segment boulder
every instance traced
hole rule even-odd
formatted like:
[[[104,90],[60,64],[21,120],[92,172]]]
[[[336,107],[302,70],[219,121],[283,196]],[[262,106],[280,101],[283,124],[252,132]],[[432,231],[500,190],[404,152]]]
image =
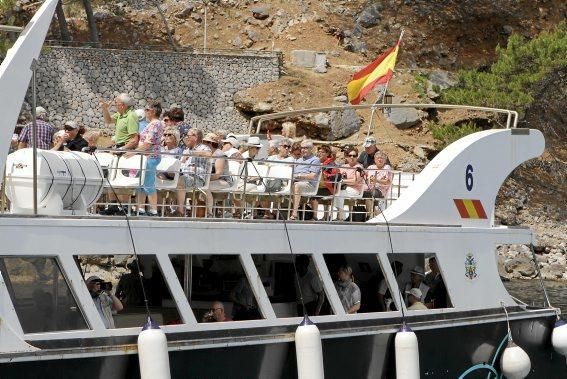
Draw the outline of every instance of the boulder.
[[[255,104],[254,104],[252,108],[252,111],[256,113],[269,113],[273,112],[273,106],[270,104],[266,102],[259,102]]]
[[[424,112],[413,108],[391,108],[391,112],[387,115],[387,119],[396,127],[400,129],[407,129],[417,125],[421,122],[422,117],[424,116]]]
[[[427,96],[433,99],[440,96],[439,92],[446,89],[452,87],[457,84],[457,80],[453,76],[451,73],[441,70],[431,72],[428,77],[427,90]]]
[[[382,8],[381,4],[377,3],[373,3],[375,4],[370,5],[363,10],[359,15],[356,20],[357,23],[366,28],[369,28],[375,26],[379,23],[380,19],[380,12]]]
[[[535,276],[536,272],[533,261],[529,258],[520,256],[509,260],[505,262],[505,269],[507,273],[512,274],[512,276],[517,278],[524,277],[531,277]]]
[[[251,9],[251,11],[253,15],[254,18],[261,20],[267,19],[269,17],[269,13],[267,8],[265,7],[259,6]]]
[[[328,125],[321,128],[321,137],[331,141],[341,139],[351,135],[358,131],[361,125],[361,121],[353,109],[346,109],[340,112],[336,111],[330,112],[329,116]]]
[[[185,19],[189,17],[193,11],[194,9],[194,5],[191,4],[186,7],[182,11],[175,14],[175,17],[179,19]]]
[[[565,271],[565,266],[560,264],[551,264],[551,265],[541,268],[541,272],[543,279],[547,279],[552,280],[562,279]]]

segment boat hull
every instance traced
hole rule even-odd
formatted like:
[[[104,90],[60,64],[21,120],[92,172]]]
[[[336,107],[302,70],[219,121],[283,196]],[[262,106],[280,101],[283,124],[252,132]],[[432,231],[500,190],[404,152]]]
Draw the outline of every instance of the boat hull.
[[[456,378],[468,371],[466,378],[486,378],[490,370],[478,366],[483,363],[491,364],[498,373],[500,355],[505,347],[506,325],[502,322],[470,323],[466,325],[446,327],[440,321],[439,326],[416,331],[419,345],[421,377],[444,378]],[[229,347],[201,348],[190,348],[169,351],[172,378],[209,378],[218,377],[235,378],[296,378],[295,348],[292,341],[270,343],[234,345]],[[347,330],[335,329],[335,336],[328,335],[323,340],[325,378],[395,378],[394,333],[371,333],[364,335],[349,335]],[[138,356],[125,348],[123,354],[89,353],[89,348],[82,348],[84,356],[65,359],[44,356],[40,359],[0,364],[0,373],[2,378],[101,378],[139,378]],[[514,321],[511,326],[514,339],[530,356],[532,368],[529,378],[555,378],[567,376],[566,360],[554,352],[551,346],[551,335],[554,317],[541,317]]]

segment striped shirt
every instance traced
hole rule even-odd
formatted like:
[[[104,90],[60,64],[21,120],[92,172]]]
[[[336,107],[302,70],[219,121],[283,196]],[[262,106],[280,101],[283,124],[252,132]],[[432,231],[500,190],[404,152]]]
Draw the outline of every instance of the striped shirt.
[[[51,149],[52,145],[52,138],[54,131],[53,127],[48,123],[41,119],[36,119],[37,129],[37,148],[47,150]],[[26,143],[28,147],[32,147],[33,142],[32,133],[33,123],[28,123],[22,130],[19,137],[18,141]]]

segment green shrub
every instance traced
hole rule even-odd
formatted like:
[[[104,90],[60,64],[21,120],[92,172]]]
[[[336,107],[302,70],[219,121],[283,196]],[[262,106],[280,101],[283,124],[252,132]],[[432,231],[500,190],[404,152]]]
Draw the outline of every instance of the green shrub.
[[[437,141],[439,148],[443,148],[455,141],[465,136],[482,130],[482,128],[478,127],[472,122],[462,124],[458,125],[452,124],[430,124],[429,128],[433,136]]]
[[[567,23],[562,21],[553,32],[545,32],[528,42],[518,35],[511,35],[506,48],[497,47],[496,51],[497,59],[488,72],[481,72],[474,70],[464,70],[459,73],[459,82],[456,86],[445,91],[442,95],[442,101],[446,103],[487,106],[517,110],[521,113],[533,100],[533,93],[534,85],[546,77],[549,72],[560,67],[567,67]]]

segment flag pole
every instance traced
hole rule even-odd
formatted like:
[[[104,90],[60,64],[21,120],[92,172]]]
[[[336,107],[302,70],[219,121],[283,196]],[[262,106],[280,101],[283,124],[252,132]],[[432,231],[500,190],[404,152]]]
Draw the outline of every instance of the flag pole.
[[[371,115],[367,131],[366,138],[369,137],[370,132],[372,123],[373,122],[374,114],[376,110],[376,106],[380,100],[382,100],[382,104],[384,104],[385,95],[388,88],[389,82],[390,80],[387,81],[382,92],[378,97],[374,103],[371,108]],[[402,29],[401,32],[400,36],[397,42],[399,44],[400,44],[404,33],[404,29]]]

